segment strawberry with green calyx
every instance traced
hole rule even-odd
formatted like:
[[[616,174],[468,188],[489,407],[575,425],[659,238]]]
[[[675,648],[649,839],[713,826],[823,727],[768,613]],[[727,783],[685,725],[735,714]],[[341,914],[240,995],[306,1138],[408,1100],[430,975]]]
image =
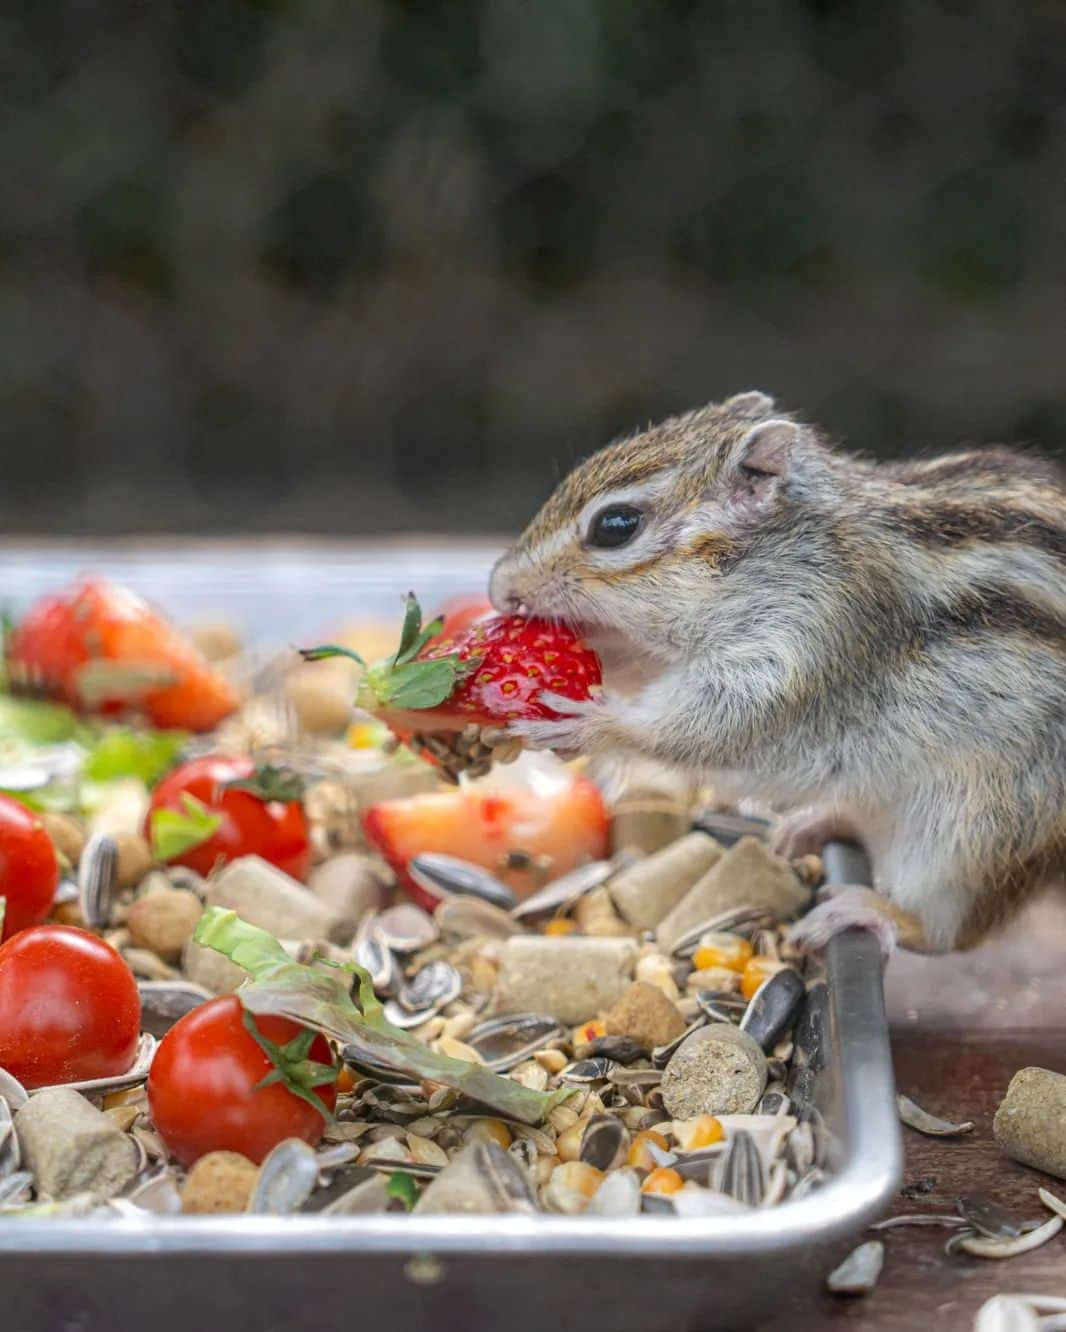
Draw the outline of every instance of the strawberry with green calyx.
[[[409,594],[399,649],[392,658],[367,667],[357,700],[358,705],[378,715],[400,734],[460,731],[471,723],[498,727],[513,721],[552,720],[560,716],[540,696],[545,692],[584,702],[601,684],[600,662],[593,651],[568,627],[515,616],[498,616],[477,620],[452,636],[441,637],[439,619],[423,627],[417,599]],[[325,646],[303,653],[307,661],[341,654],[360,660],[346,649]]]

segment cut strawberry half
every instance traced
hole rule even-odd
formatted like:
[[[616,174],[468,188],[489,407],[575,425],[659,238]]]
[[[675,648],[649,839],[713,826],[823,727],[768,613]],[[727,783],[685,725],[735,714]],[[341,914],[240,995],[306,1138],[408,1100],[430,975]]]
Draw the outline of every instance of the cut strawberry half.
[[[399,649],[393,657],[367,667],[357,700],[359,705],[381,717],[399,734],[459,731],[471,723],[500,726],[512,721],[554,719],[560,715],[540,699],[543,690],[580,701],[587,700],[601,684],[601,666],[595,653],[569,628],[534,619],[494,616],[477,620],[451,636],[442,636],[440,619],[423,626],[417,599],[409,594]],[[338,655],[356,656],[345,648],[326,646],[302,652],[307,661]]]
[[[525,790],[491,793],[471,787],[386,801],[366,809],[361,818],[366,839],[384,856],[411,897],[430,912],[437,902],[410,878],[405,870],[412,856],[430,852],[455,856],[485,868],[511,887],[520,898],[529,895],[539,887],[591,859],[603,859],[608,853],[608,814],[599,788],[587,778],[577,778],[552,794],[539,794]]]

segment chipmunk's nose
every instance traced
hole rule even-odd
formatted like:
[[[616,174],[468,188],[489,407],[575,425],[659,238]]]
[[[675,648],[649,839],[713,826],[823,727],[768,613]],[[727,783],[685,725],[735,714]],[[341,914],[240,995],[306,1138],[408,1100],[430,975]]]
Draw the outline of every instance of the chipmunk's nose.
[[[489,597],[494,607],[503,614],[512,614],[525,615],[527,610],[516,583],[514,572],[508,557],[504,556],[496,564],[491,574],[489,586]]]

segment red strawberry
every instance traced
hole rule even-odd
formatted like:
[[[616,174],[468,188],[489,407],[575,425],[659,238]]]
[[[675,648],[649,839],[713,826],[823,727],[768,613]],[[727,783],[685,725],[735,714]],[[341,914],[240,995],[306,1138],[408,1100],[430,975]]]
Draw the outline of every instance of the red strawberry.
[[[521,896],[527,896],[544,881],[531,869],[508,868],[509,853],[524,852],[530,859],[548,865],[548,879],[554,879],[590,859],[601,859],[608,854],[608,816],[600,790],[588,778],[578,778],[559,791],[544,795],[522,790],[493,793],[471,788],[429,793],[383,802],[364,811],[362,821],[367,840],[389,861],[410,896],[431,911],[437,903],[406,876],[406,865],[413,855],[430,852],[452,855],[479,865],[495,874]]]
[[[358,698],[359,705],[379,715],[400,733],[460,731],[468,724],[503,725],[511,721],[554,719],[560,715],[539,698],[542,690],[584,702],[602,681],[598,656],[570,629],[533,619],[494,616],[476,621],[450,637],[440,637],[441,621],[422,627],[418,601],[410,594],[399,650],[392,658],[368,667]],[[355,655],[343,649],[330,646],[304,651],[305,659],[314,660],[338,654]]]
[[[495,613],[493,607],[484,597],[460,594],[447,599],[438,609],[432,619],[442,621],[441,636],[451,638],[477,621],[493,617]]]
[[[82,711],[112,713],[133,709],[143,712],[157,727],[208,731],[237,708],[238,699],[232,688],[194,648],[132,592],[102,580],[82,578],[69,587],[36,603],[14,628],[8,645],[7,658],[11,680],[38,688]]]

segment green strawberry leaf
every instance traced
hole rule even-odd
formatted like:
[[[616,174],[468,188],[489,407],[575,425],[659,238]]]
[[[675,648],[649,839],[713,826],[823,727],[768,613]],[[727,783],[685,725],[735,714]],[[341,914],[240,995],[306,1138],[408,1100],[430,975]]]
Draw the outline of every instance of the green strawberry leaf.
[[[213,813],[196,798],[186,792],[181,794],[185,813],[166,808],[154,809],[150,818],[150,839],[153,855],[158,860],[167,861],[203,843],[215,834],[222,825],[222,815]]]
[[[405,597],[405,611],[399,646],[393,658],[393,666],[398,665],[410,659],[413,654],[421,632],[421,607],[412,591]]]
[[[399,647],[391,662],[394,668],[416,659],[428,643],[440,633],[443,627],[443,619],[439,616],[425,626],[421,626],[421,609],[413,593],[409,593],[407,597],[404,623]]]
[[[435,707],[450,697],[460,676],[460,658],[452,656],[426,661],[410,662],[396,667],[385,680],[386,692],[381,701],[392,707],[404,709],[425,709]]]
[[[305,662],[313,662],[338,657],[343,657],[354,661],[366,670],[366,662],[358,653],[351,649],[342,646],[331,644],[326,644],[307,649],[297,648],[298,653]]]
[[[415,644],[410,658],[416,658],[429,643],[441,633],[444,623],[443,618],[438,617],[423,628]]]

